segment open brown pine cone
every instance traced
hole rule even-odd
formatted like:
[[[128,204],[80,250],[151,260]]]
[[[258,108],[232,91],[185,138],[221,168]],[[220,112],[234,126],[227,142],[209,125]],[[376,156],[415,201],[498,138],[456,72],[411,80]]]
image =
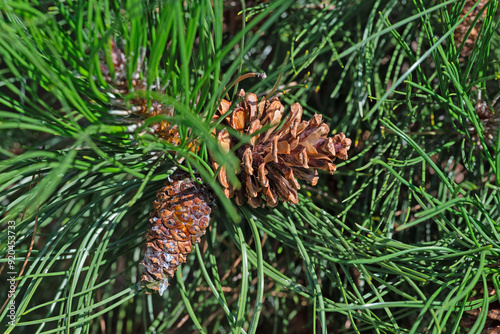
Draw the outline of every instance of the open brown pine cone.
[[[279,203],[278,199],[295,204],[299,202],[297,190],[301,188],[296,178],[308,181],[312,186],[318,182],[318,168],[332,173],[336,171],[336,165],[332,162],[337,158],[345,160],[352,141],[341,132],[328,138],[329,129],[328,125],[322,122],[322,116],[316,113],[310,121],[302,121],[302,108],[299,103],[292,104],[290,113],[280,128],[284,108],[278,98],[274,97],[268,100],[264,98],[259,102],[256,95],[252,93],[246,93],[242,89],[239,94],[240,100],[231,111],[231,103],[226,100],[222,100],[213,121],[217,121],[220,117],[224,117],[222,123],[226,127],[214,132],[222,149],[228,152],[238,144],[238,138],[230,135],[226,128],[230,127],[240,133],[252,136],[250,143],[244,144],[237,148],[235,153],[242,162],[242,167],[237,177],[243,186],[237,190],[228,180],[225,167],[212,160],[212,165],[215,170],[219,170],[218,179],[223,188],[225,195],[229,198],[235,197],[236,203],[241,206],[246,201],[253,207],[258,207],[262,205],[262,196],[268,206],[274,207]]]

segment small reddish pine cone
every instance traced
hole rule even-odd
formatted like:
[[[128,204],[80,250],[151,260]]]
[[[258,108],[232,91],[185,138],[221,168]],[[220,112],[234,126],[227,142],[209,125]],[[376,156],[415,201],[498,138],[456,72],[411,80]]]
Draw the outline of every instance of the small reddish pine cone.
[[[336,169],[336,165],[332,162],[337,158],[345,160],[352,141],[342,133],[327,138],[329,131],[328,125],[322,122],[322,116],[316,113],[310,121],[302,121],[302,108],[299,103],[293,104],[289,115],[282,126],[278,128],[284,113],[284,108],[278,98],[274,97],[269,100],[263,99],[259,102],[256,95],[252,93],[245,93],[242,89],[239,94],[241,102],[237,103],[231,112],[231,102],[222,100],[213,121],[217,121],[220,117],[224,117],[222,124],[226,126],[220,130],[214,130],[220,146],[227,153],[238,143],[238,139],[230,135],[226,127],[230,127],[242,134],[251,135],[250,143],[241,145],[235,152],[242,163],[241,170],[237,176],[242,186],[237,190],[228,180],[225,167],[219,165],[216,161],[212,161],[213,170],[219,170],[218,179],[223,188],[225,195],[229,198],[235,197],[236,203],[241,206],[246,200],[253,208],[261,206],[263,197],[268,206],[275,207],[280,200],[295,204],[299,201],[297,191],[300,187],[297,178],[307,181],[314,186],[318,180],[317,168],[333,173]],[[263,132],[256,134],[259,130],[269,127]]]
[[[157,199],[154,203],[154,210],[151,216],[149,230],[147,237],[145,256],[142,262],[143,272],[141,279],[141,286],[153,292],[158,292],[161,296],[169,284],[168,279],[173,277],[180,264],[185,263],[188,255],[196,244],[200,242],[200,237],[204,235],[209,224],[211,210],[209,204],[210,196],[203,186],[189,178],[189,174],[176,172],[157,193]]]
[[[493,147],[496,145],[496,141],[498,137],[498,133],[500,124],[500,116],[498,115],[498,111],[494,113],[492,109],[487,102],[478,102],[475,108],[476,112],[481,123],[484,129],[483,135],[485,142],[488,146]],[[469,132],[473,141],[477,144],[480,149],[483,149],[480,139],[475,128],[469,120]]]
[[[111,77],[111,72],[105,60],[104,55],[102,55],[100,68],[104,78],[108,84],[112,87],[111,93],[120,95],[111,101],[113,107],[119,109],[110,111],[110,113],[122,115],[128,115],[133,114],[139,116],[140,122],[150,117],[161,115],[172,117],[174,113],[173,107],[164,104],[154,99],[149,100],[149,108],[147,98],[139,96],[134,97],[129,100],[127,105],[122,97],[132,92],[149,91],[155,90],[163,94],[165,89],[154,85],[148,88],[146,78],[141,76],[144,66],[144,54],[141,54],[138,60],[132,76],[130,88],[127,78],[127,56],[118,48],[113,40],[111,40],[111,58],[115,75]],[[179,135],[178,126],[167,121],[161,121],[151,125],[152,132],[158,137],[175,146],[179,145],[181,141]]]
[[[468,30],[474,23],[474,21],[479,13],[479,11],[483,8],[487,1],[481,1],[468,16],[464,20],[460,25],[458,25],[454,33],[454,37],[456,48],[462,43],[465,38],[467,38],[464,44],[464,46],[460,53],[460,62],[464,62],[464,58],[469,57],[472,51],[474,45],[477,39],[483,20],[486,15],[486,11],[483,12],[482,15],[475,24],[472,29],[469,35],[466,36]],[[464,5],[460,18],[463,18],[472,8],[476,4],[477,0],[467,0]]]

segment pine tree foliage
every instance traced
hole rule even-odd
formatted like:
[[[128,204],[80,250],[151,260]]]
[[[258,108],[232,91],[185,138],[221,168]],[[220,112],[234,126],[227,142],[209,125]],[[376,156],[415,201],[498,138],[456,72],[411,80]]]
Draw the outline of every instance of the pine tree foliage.
[[[9,319],[8,290],[1,288],[0,321],[6,333],[184,333],[189,332],[286,333],[492,333],[500,327],[494,316],[500,296],[500,157],[498,83],[500,51],[498,1],[290,1],[282,0],[260,1],[38,1],[7,0],[0,2],[0,239],[2,288],[10,271],[16,272],[15,315]],[[295,102],[301,104],[305,119],[319,114],[333,136],[343,132],[352,142],[348,160],[339,162],[333,175],[321,171],[315,187],[301,181],[297,204],[281,203],[274,207],[238,206],[224,195],[211,161],[224,166],[231,185],[238,187],[237,171],[242,167],[235,153],[223,151],[214,135],[222,125],[211,122],[222,99],[236,101],[241,88],[262,98],[274,90],[287,116]],[[142,260],[155,194],[176,170],[196,176],[215,194],[210,227],[169,282],[162,296],[146,294],[140,285]],[[157,137],[155,123],[177,125],[180,140],[174,144]],[[135,107],[138,100],[147,111],[160,104],[174,111],[143,116]],[[15,232],[15,264],[9,268],[10,230]],[[233,84],[240,74],[266,72],[267,79],[252,78]],[[115,46],[123,52],[123,63],[112,57]]]

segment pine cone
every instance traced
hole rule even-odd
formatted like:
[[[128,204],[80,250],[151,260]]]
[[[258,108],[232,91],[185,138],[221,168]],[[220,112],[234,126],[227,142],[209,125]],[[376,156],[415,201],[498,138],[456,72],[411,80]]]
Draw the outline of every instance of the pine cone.
[[[487,145],[493,147],[496,145],[496,141],[498,137],[498,132],[500,124],[500,118],[498,112],[494,113],[490,107],[486,102],[478,102],[475,109],[480,121],[484,128],[483,136],[485,141]],[[478,137],[477,132],[474,126],[469,122],[469,132],[473,141],[477,144],[480,149],[483,149],[481,142]]]
[[[336,166],[331,162],[337,158],[345,160],[352,141],[342,133],[328,138],[329,126],[323,123],[321,115],[317,114],[309,121],[301,121],[302,115],[302,107],[297,102],[291,106],[291,112],[281,128],[277,128],[283,116],[284,108],[277,97],[271,98],[268,102],[264,99],[259,103],[256,95],[251,93],[247,94],[242,89],[238,96],[243,100],[235,105],[234,111],[229,113],[231,103],[225,100],[222,101],[214,118],[214,122],[220,117],[224,117],[223,124],[234,129],[242,134],[252,135],[250,143],[244,144],[236,150],[235,154],[242,162],[242,167],[238,177],[242,185],[242,189],[236,189],[228,180],[225,168],[212,160],[212,165],[215,170],[219,169],[218,179],[224,190],[225,195],[229,198],[235,197],[237,205],[242,205],[245,201],[245,197],[252,207],[259,207],[262,203],[263,195],[268,206],[275,207],[278,203],[278,199],[295,204],[298,203],[297,191],[301,187],[295,178],[299,178],[314,185],[318,182],[317,169],[322,169],[331,173],[335,172]],[[230,136],[225,128],[215,133],[221,147],[224,151],[228,152],[238,143],[238,139]],[[268,126],[268,129],[256,135],[256,133]]]
[[[144,259],[141,263],[143,267],[143,274],[141,278],[141,286],[162,295],[169,284],[168,279],[173,276],[179,265],[186,262],[187,256],[192,250],[193,246],[200,242],[200,238],[204,233],[209,224],[211,210],[208,204],[210,197],[207,191],[196,182],[190,179],[188,174],[175,173],[164,186],[157,193],[157,199],[154,203],[154,211],[151,218]]]
[[[479,31],[487,11],[484,11],[481,17],[480,17],[468,36],[466,36],[467,31],[473,23],[477,16],[479,12],[483,7],[486,3],[486,1],[481,1],[474,9],[456,29],[454,33],[454,38],[456,47],[460,47],[459,46],[465,38],[467,38],[463,48],[460,53],[459,61],[463,62],[465,57],[469,57],[472,51],[474,45],[477,39]],[[461,14],[460,18],[466,15],[476,3],[476,0],[470,0],[466,1]]]
[[[111,113],[128,116],[132,114],[139,116],[138,124],[150,117],[160,115],[164,115],[172,117],[174,113],[173,107],[165,105],[154,99],[149,100],[150,105],[148,108],[148,98],[137,96],[129,100],[128,105],[121,96],[127,95],[132,92],[146,91],[147,90],[151,91],[156,90],[164,94],[164,89],[154,85],[148,88],[146,78],[140,76],[143,71],[145,54],[141,53],[136,65],[131,82],[132,89],[129,88],[127,77],[127,57],[116,45],[112,39],[111,44],[111,55],[114,72],[114,77],[111,76],[111,72],[104,59],[104,55],[101,56],[101,71],[106,82],[112,87],[111,93],[120,95],[111,101],[113,107],[122,110],[112,110]],[[180,138],[178,130],[178,126],[166,121],[161,121],[151,126],[151,133],[175,146],[180,145]]]

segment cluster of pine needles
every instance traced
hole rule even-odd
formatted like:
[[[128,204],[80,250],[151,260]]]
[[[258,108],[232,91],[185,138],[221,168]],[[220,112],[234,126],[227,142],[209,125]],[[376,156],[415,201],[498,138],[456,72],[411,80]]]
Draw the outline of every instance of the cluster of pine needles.
[[[0,327],[6,333],[474,333],[500,333],[500,172],[499,105],[500,45],[498,1],[467,0],[271,1],[32,1],[4,0],[0,5]],[[233,186],[239,185],[234,175],[243,167],[234,151],[224,151],[214,134],[221,129],[212,120],[222,100],[237,101],[241,88],[262,98],[271,94],[279,99],[287,116],[293,103],[301,104],[305,120],[320,114],[332,137],[343,132],[352,141],[347,161],[337,161],[334,175],[320,170],[316,186],[301,181],[294,203],[280,202],[274,206],[240,205],[225,196],[212,162],[222,165]],[[211,224],[163,289],[163,296],[146,294],[140,283],[146,236],[156,193],[175,171],[182,171],[212,192]],[[265,77],[237,80],[244,73],[266,73]],[[175,139],[163,141],[157,133],[169,133],[175,126]]]

